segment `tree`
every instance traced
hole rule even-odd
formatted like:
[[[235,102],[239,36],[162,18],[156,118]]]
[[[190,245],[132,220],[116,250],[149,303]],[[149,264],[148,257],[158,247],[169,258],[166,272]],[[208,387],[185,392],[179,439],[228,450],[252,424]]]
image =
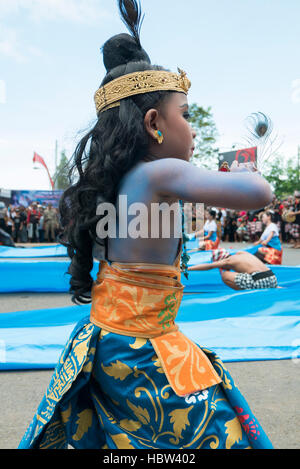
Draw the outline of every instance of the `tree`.
[[[299,181],[297,163],[297,158],[290,158],[286,161],[283,156],[277,155],[273,160],[273,161],[269,163],[264,172],[264,176],[271,185],[275,194],[279,198],[283,198],[294,193],[294,191],[300,189],[299,185]]]
[[[207,169],[218,169],[218,148],[214,148],[218,134],[211,110],[211,106],[205,109],[194,103],[189,106],[190,119],[190,123],[197,133],[197,136],[195,140],[195,151],[192,160],[195,164],[203,167]]]
[[[68,165],[68,160],[64,150],[61,152],[61,156],[60,161],[56,169],[53,179],[54,179],[54,183],[55,189],[59,189],[64,190],[69,187],[70,183],[68,175],[69,170]]]

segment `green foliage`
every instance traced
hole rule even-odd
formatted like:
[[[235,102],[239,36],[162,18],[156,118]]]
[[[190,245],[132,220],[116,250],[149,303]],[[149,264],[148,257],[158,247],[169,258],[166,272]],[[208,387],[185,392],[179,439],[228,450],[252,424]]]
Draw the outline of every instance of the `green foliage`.
[[[61,153],[61,156],[60,161],[56,169],[54,176],[54,181],[55,189],[59,189],[64,190],[68,188],[70,184],[68,174],[69,169],[68,166],[68,160],[64,149]]]
[[[295,190],[300,190],[298,162],[296,157],[285,160],[281,155],[277,155],[268,165],[264,172],[264,176],[271,185],[274,191],[275,195],[279,198],[283,198],[294,193]]]
[[[218,149],[214,147],[218,134],[211,110],[211,107],[205,108],[198,106],[195,102],[189,106],[190,119],[190,123],[197,133],[197,136],[195,140],[195,151],[192,160],[194,163],[207,169],[216,170],[218,167]]]

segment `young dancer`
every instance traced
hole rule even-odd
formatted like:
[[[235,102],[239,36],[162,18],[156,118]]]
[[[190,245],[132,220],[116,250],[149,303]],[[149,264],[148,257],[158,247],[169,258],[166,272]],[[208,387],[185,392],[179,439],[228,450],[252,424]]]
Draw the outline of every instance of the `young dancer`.
[[[265,206],[272,198],[270,187],[265,180],[250,167],[238,166],[230,173],[207,171],[193,166],[189,161],[193,152],[195,134],[189,123],[187,95],[190,83],[184,72],[172,73],[152,64],[147,53],[141,47],[139,34],[141,15],[138,3],[132,0],[118,0],[121,14],[132,35],[122,34],[112,37],[103,45],[103,57],[107,73],[95,97],[98,120],[93,128],[79,144],[75,152],[75,160],[78,176],[73,185],[65,192],[60,208],[64,232],[63,241],[68,247],[71,262],[69,271],[71,290],[74,300],[82,303],[92,301],[90,316],[77,324],[60,358],[49,386],[33,420],[22,440],[19,448],[65,448],[68,444],[76,448],[146,449],[174,448],[194,449],[213,448],[272,448],[271,444],[222,362],[213,352],[196,345],[179,331],[175,321],[184,288],[180,281],[180,257],[182,240],[174,235],[181,218],[174,216],[169,236],[145,236],[135,237],[120,233],[118,229],[125,224],[129,233],[135,221],[132,210],[138,206],[150,210],[157,204],[179,208],[179,201],[199,202],[236,209],[253,209]],[[112,204],[116,209],[116,237],[112,232],[105,243],[102,238],[105,216],[103,203],[108,210]],[[99,273],[95,282],[91,275],[94,255],[100,259]],[[150,216],[149,234],[154,224]],[[121,206],[124,199],[128,207]],[[159,228],[166,229],[166,222]]]

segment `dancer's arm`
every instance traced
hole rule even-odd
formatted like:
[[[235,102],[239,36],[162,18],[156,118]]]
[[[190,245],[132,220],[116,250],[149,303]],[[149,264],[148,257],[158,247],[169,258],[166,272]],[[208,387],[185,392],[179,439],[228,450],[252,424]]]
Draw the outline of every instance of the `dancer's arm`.
[[[255,241],[254,245],[263,244],[261,245],[266,245],[270,242],[274,235],[275,233],[276,235],[275,231],[272,231],[269,235],[265,240],[263,240],[260,238],[256,243]]]
[[[213,233],[212,231],[210,232],[205,236],[204,237],[203,239],[205,240],[209,240]]]
[[[211,263],[205,264],[200,264],[188,267],[188,270],[191,271],[205,271],[210,270],[216,268],[224,268],[227,264],[227,259],[222,259],[224,260],[216,261]]]
[[[200,168],[184,160],[173,158],[164,158],[144,164],[142,169],[145,173],[148,180],[149,188],[162,197],[176,197],[184,201],[191,202],[201,202],[207,205],[214,205],[234,209],[241,209],[250,210],[264,207],[272,201],[272,191],[268,182],[256,172],[251,172],[244,167],[235,167],[234,172],[227,172],[211,171]]]
[[[268,238],[261,242],[261,244],[266,245],[268,245],[271,240],[276,233],[274,232],[276,231],[272,231],[269,235]]]

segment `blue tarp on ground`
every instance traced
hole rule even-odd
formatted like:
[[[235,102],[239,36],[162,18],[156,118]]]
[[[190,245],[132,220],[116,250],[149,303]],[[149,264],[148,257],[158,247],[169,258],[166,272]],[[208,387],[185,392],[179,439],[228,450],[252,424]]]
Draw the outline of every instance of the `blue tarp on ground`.
[[[39,257],[48,257],[41,254],[46,252],[48,248],[28,248],[29,251],[37,253],[34,257],[24,256],[24,258],[10,258],[0,257],[0,293],[33,292],[67,292],[69,288],[69,277],[66,273],[70,263],[69,259],[60,258],[63,252],[60,248],[65,249],[59,245],[48,249],[49,259],[39,259]],[[197,252],[190,254],[191,258],[190,265],[201,263],[210,262],[212,251]],[[93,278],[96,278],[99,263],[95,262],[92,274]],[[244,248],[249,252],[254,252],[258,248],[252,246]],[[189,241],[189,247],[193,246],[193,241]],[[238,250],[229,249],[232,254]],[[53,259],[49,253],[51,248],[52,249]],[[57,257],[54,256],[54,250],[57,250]],[[203,275],[201,275],[201,283],[202,281]],[[5,248],[9,250],[14,248]]]
[[[10,260],[0,261],[0,293],[35,292],[53,292],[60,293],[69,291],[69,275],[66,273],[70,262],[58,259],[49,261],[27,260],[20,261]],[[212,270],[205,272],[198,271],[193,272],[189,272],[189,278],[188,282],[182,275],[182,283],[186,286],[185,291],[190,292],[212,291],[221,288],[225,288],[229,290],[229,287],[223,286],[220,277],[219,270]],[[299,276],[299,268],[286,266],[272,266],[272,269],[277,276],[280,283],[294,282]],[[208,261],[207,257],[207,252],[194,254],[190,261],[190,265]],[[92,272],[93,278],[96,278],[99,263],[95,263]],[[200,257],[203,253],[203,261]]]
[[[191,272],[189,280],[183,279],[186,286],[185,290],[198,291],[198,293],[185,294],[177,318],[177,322],[182,332],[204,347],[210,348],[217,352],[223,361],[243,361],[256,360],[295,359],[300,356],[300,267],[275,266],[274,270],[278,276],[282,289],[234,291],[222,283],[218,271],[198,272]],[[16,369],[53,368],[75,324],[82,318],[89,315],[90,305],[60,308],[0,314],[0,369],[10,370]]]
[[[0,246],[0,259],[9,259],[7,258],[18,259],[16,258],[25,259],[47,257],[67,257],[67,248],[59,244],[48,246],[24,247],[18,247]],[[194,238],[187,242],[187,249],[195,249],[198,245],[198,241]],[[257,247],[246,247],[245,250],[252,252],[257,250]]]
[[[203,272],[190,272],[188,281],[182,275],[182,281],[185,286],[185,293],[177,318],[177,322],[182,332],[204,347],[210,348],[217,352],[223,361],[271,360],[278,359],[297,359],[300,355],[300,267],[284,266],[272,266],[272,270],[276,273],[279,285],[284,288],[265,290],[234,291],[223,283],[218,270]],[[17,369],[53,368],[73,328],[78,321],[89,314],[90,306],[70,306],[72,307],[5,313],[0,314],[0,369],[12,370]],[[60,259],[46,261],[30,260],[7,260],[0,261],[0,285],[3,291],[67,291],[69,287],[69,277],[65,273],[70,262]],[[211,252],[193,253],[189,264],[195,264],[210,261]],[[96,263],[92,274],[95,278],[98,267]]]
[[[300,301],[298,291],[292,288],[291,290],[269,290],[226,293],[213,293],[185,295],[182,302],[177,319],[180,330],[203,347],[210,348],[217,352],[223,361],[243,361],[256,360],[295,359],[300,356]],[[61,308],[0,314],[0,370],[50,368],[54,367],[73,328],[80,319],[89,315],[90,305]]]
[[[13,258],[28,258],[51,257],[67,257],[67,250],[64,246],[57,244],[58,245],[48,246],[24,247],[25,248],[20,247],[16,247],[0,246],[0,259]]]

